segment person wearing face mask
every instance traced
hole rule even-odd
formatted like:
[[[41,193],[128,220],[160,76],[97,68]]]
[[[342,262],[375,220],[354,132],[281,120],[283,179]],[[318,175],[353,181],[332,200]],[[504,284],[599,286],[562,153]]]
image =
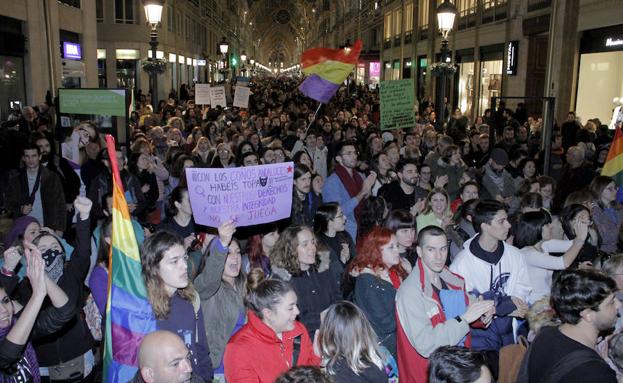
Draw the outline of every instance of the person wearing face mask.
[[[65,251],[59,240],[49,233],[45,232],[33,239],[33,243],[40,253],[45,264],[45,271],[48,278],[59,286],[67,296],[70,302],[77,307],[83,303],[83,285],[90,266],[90,230],[89,217],[92,205],[89,199],[79,196],[74,202],[74,207],[78,214],[78,221],[76,225],[76,246],[70,259],[66,261]],[[78,313],[74,313],[73,319],[64,325],[61,330],[52,335],[33,342],[38,358],[41,376],[46,377],[46,381],[63,381],[71,378],[77,381],[90,378],[94,364],[94,357],[92,351],[93,339],[83,316]],[[14,274],[15,268],[20,260],[19,254],[14,256],[5,257],[6,261],[0,275],[0,281],[5,287],[8,294],[15,297],[20,304],[25,304],[32,295],[30,285],[27,280],[20,282],[18,276]],[[43,310],[49,308],[49,303],[45,303]]]
[[[317,252],[315,235],[309,227],[303,226],[288,226],[281,234],[271,251],[270,256],[272,271],[272,277],[280,279],[291,283],[298,298],[298,306],[300,310],[300,319],[311,335],[320,327],[320,313],[341,297],[335,274],[330,269],[330,260],[328,252]]]
[[[396,322],[395,315],[390,315],[395,312],[395,295],[402,282],[408,275],[401,263],[398,242],[395,235],[388,229],[376,227],[358,242],[357,249],[357,255],[347,269],[350,277],[354,278],[354,285],[353,300],[363,311],[373,328],[381,344],[394,356],[396,355]]]
[[[193,371],[204,380],[211,381],[213,376],[213,370],[204,325],[204,318],[199,295],[190,281],[188,274],[188,254],[183,240],[180,236],[168,231],[157,231],[145,240],[140,248],[142,274],[146,287],[148,299],[152,307],[156,322],[156,329],[170,331],[178,335],[189,349],[191,354],[190,359]],[[224,242],[230,242],[223,237]]]
[[[231,240],[236,227],[230,222],[225,222],[218,229],[218,237],[213,240],[209,248],[209,253],[203,269],[193,282],[200,298],[205,321],[203,323],[211,351],[210,356],[215,378],[219,379],[224,376],[223,357],[227,341],[246,323],[246,318],[243,300],[246,294],[246,274],[241,270],[242,264],[240,245],[236,240]]]
[[[0,382],[22,382],[27,383],[40,381],[39,366],[37,357],[32,342],[46,336],[53,334],[60,329],[75,316],[77,306],[67,296],[45,273],[45,263],[36,247],[31,242],[24,242],[24,251],[27,262],[27,277],[32,290],[32,294],[25,307],[17,314],[13,301],[0,282]],[[5,253],[3,257],[8,258],[14,257],[15,248],[10,248]],[[51,303],[48,308],[42,311],[42,307],[47,297]]]

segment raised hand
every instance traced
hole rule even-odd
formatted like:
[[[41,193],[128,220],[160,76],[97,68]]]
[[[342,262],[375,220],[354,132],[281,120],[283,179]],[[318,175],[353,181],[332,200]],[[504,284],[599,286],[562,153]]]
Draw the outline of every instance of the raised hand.
[[[92,201],[89,199],[85,197],[78,196],[74,201],[74,205],[75,209],[78,213],[81,219],[84,220],[88,218],[92,207]]]
[[[218,228],[218,233],[219,239],[222,245],[228,247],[236,230],[233,220],[229,220],[222,223]]]
[[[27,276],[30,282],[33,291],[33,295],[41,297],[46,295],[47,291],[45,279],[46,275],[45,268],[45,263],[42,258],[41,253],[32,243],[24,241],[25,253],[27,261]]]

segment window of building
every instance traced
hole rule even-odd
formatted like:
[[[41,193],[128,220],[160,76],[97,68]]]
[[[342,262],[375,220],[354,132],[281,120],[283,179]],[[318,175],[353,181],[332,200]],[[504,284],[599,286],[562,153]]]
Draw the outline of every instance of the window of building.
[[[458,0],[458,11],[460,16],[464,16],[463,15],[476,13],[477,5],[477,0]]]
[[[400,69],[401,65],[400,64],[400,60],[394,60],[393,63],[392,67],[391,80],[399,80],[400,78]]]
[[[183,35],[184,28],[182,24],[182,16],[180,11],[176,12],[176,21],[174,29],[176,30],[178,35]]]
[[[171,32],[174,31],[174,18],[173,7],[170,5],[168,5],[166,9],[167,30]]]
[[[185,23],[185,36],[187,39],[190,38],[191,32],[191,21],[189,16],[186,16]]]
[[[393,12],[393,34],[394,36],[398,36],[401,34],[402,30],[402,9],[398,9]]]
[[[97,22],[103,22],[104,20],[103,4],[103,0],[96,0],[96,18]]]
[[[136,22],[135,17],[135,0],[115,0],[115,22],[118,23],[134,24]]]
[[[429,17],[429,0],[419,0],[418,15],[419,13],[419,25],[421,30],[425,30],[428,29]]]
[[[385,14],[384,19],[384,35],[383,33],[384,39],[383,48],[386,49],[391,47],[392,29],[392,12]]]
[[[487,9],[492,8],[497,6],[506,4],[507,2],[507,0],[482,0],[484,10],[485,9]]]
[[[413,3],[407,3],[405,7],[405,15],[404,19],[405,25],[404,24],[405,33],[409,33],[412,32],[413,28]]]

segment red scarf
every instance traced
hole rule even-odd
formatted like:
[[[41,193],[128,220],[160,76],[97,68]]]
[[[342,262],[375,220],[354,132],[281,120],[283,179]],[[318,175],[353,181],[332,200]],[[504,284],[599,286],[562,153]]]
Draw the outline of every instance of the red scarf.
[[[392,284],[396,290],[400,287],[402,281],[396,270],[390,269],[389,274],[390,279],[392,283]]]
[[[363,179],[357,171],[353,170],[351,175],[346,168],[339,164],[335,164],[335,173],[337,174],[348,193],[351,198],[355,197],[361,191],[363,183]],[[359,202],[359,203],[355,209],[355,217],[358,222],[363,205],[363,200]]]

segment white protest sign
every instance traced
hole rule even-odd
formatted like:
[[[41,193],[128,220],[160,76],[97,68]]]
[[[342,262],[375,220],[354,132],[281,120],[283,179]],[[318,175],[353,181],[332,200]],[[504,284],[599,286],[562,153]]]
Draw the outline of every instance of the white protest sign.
[[[198,83],[196,84],[195,85],[195,104],[198,105],[210,105],[210,84],[206,84]]]
[[[248,105],[250,93],[250,88],[249,88],[245,86],[236,86],[235,91],[233,103],[233,107],[248,108]]]
[[[210,87],[210,99],[211,103],[209,104],[213,107],[217,107],[215,106],[220,105],[225,108],[227,106],[226,101],[225,88],[222,86],[217,86],[215,87]]]
[[[290,217],[291,211],[294,163],[290,162],[275,164],[233,168],[186,168],[186,174],[189,196],[194,218],[196,223],[212,227],[218,227],[221,223],[231,219],[237,227],[253,225],[271,222]]]

